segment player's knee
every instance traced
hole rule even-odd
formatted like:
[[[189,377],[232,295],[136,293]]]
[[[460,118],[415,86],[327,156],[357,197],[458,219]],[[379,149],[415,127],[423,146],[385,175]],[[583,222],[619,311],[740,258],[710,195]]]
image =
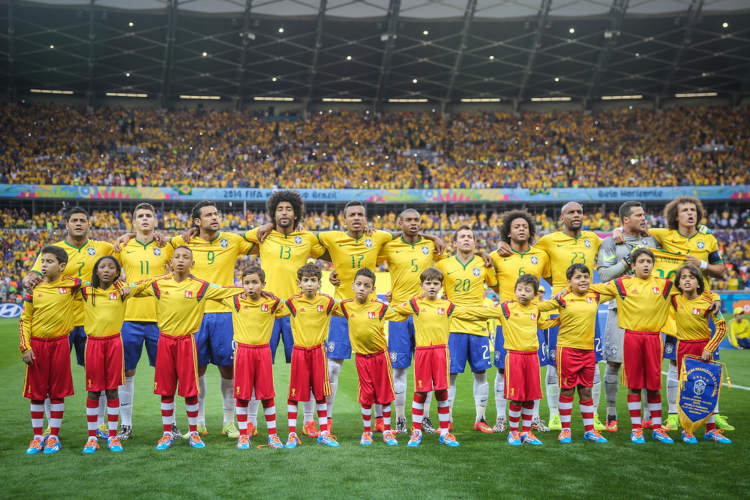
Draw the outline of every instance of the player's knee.
[[[100,391],[88,391],[87,397],[89,398],[87,399],[97,399],[97,401],[100,397]]]
[[[115,390],[106,390],[105,393],[107,399],[109,400],[113,400],[118,398],[119,397],[119,393],[117,389],[113,389]]]
[[[579,396],[581,400],[588,400],[592,398],[592,388],[583,386],[578,386],[578,390]],[[571,390],[571,397],[573,394],[573,390]]]
[[[133,370],[125,370],[125,377],[131,377],[135,376],[136,373],[136,369],[131,369]]]

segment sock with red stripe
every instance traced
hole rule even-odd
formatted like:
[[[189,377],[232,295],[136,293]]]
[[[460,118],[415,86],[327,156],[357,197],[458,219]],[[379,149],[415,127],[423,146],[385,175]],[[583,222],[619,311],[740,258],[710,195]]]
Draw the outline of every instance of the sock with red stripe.
[[[426,398],[426,393],[415,392],[412,407],[412,423],[415,430],[422,430],[422,424],[424,416],[424,410]]]
[[[120,405],[120,401],[118,397],[113,399],[107,399],[107,412],[108,434],[111,439],[117,436],[117,432],[119,417]]]
[[[364,428],[364,432],[372,432],[371,422],[372,416],[372,406],[363,404],[361,408],[363,423]]]
[[[328,407],[326,399],[316,400],[316,406],[318,418],[318,421],[321,432],[326,431],[330,432],[331,428],[330,427],[328,416]]]
[[[710,415],[706,422],[706,432],[708,432],[712,431],[716,429],[715,420],[715,413]]]
[[[558,407],[561,421],[562,429],[565,430],[565,429],[569,430],[571,425],[571,419],[574,397],[560,394],[559,398]]]
[[[594,408],[593,399],[588,400],[583,400],[579,401],[580,409],[584,426],[584,431],[589,432],[594,431]]]
[[[450,403],[447,389],[439,391],[435,391],[435,397],[438,402],[438,414],[440,430],[440,434],[444,436],[449,433],[450,419]]]
[[[391,430],[391,405],[390,403],[386,405],[382,405],[382,411],[384,426],[385,431]]]
[[[522,404],[516,403],[511,401],[508,405],[508,417],[509,427],[511,431],[519,431],[519,423],[523,407]]]
[[[270,398],[262,401],[262,403],[264,410],[264,416],[266,421],[269,437],[277,434],[276,426],[276,413],[274,399]]]
[[[59,399],[50,399],[50,415],[49,419],[50,435],[55,437],[59,437],[59,433],[64,413],[64,399]],[[98,400],[97,402],[97,411],[98,409]]]
[[[174,400],[174,396],[161,396],[161,407],[163,427],[163,433],[172,435],[172,427],[174,416],[174,411],[175,405]]]
[[[95,437],[97,429],[97,418],[99,402],[99,398],[95,399],[87,398],[86,401],[86,414],[88,434],[89,437]]]
[[[199,409],[199,405],[198,396],[194,395],[185,398],[186,411],[188,419],[189,429],[190,432],[197,432],[197,425]]]
[[[632,427],[633,430],[639,429],[642,427],[641,414],[641,396],[640,391],[637,393],[629,393],[627,397],[628,407],[630,415]]]
[[[248,423],[249,405],[251,401],[237,398],[235,402],[236,412],[236,416],[240,433],[240,435],[248,435]],[[257,404],[256,407],[257,410]]]
[[[298,408],[298,401],[292,401],[290,398],[288,401],[288,427],[289,433],[296,433],[296,428]]]
[[[523,432],[531,432],[531,423],[533,418],[535,403],[534,401],[526,401],[521,405],[523,406],[522,415],[522,428]]]
[[[44,400],[31,400],[30,405],[30,411],[32,428],[35,439],[43,439],[43,430],[44,408]]]
[[[658,392],[654,393],[647,393],[647,402],[653,426],[658,427],[662,426],[662,409],[661,394]]]

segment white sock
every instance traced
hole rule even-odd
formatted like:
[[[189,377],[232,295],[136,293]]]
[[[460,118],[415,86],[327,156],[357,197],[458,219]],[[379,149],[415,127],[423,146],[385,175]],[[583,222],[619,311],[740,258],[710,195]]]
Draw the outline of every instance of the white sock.
[[[206,378],[205,374],[198,378],[199,391],[198,398],[199,403],[198,416],[198,425],[206,426],[205,411],[206,383]]]
[[[546,389],[547,391],[546,398],[550,416],[555,415],[559,415],[558,403],[559,399],[559,392],[558,379],[556,369],[554,366],[547,366],[546,379]]]
[[[592,397],[594,412],[595,415],[598,414],[598,408],[600,403],[602,388],[600,371],[599,367],[599,363],[595,363],[595,367],[592,390]]]
[[[679,385],[678,370],[676,364],[670,362],[667,375],[667,391],[668,413],[671,414],[678,414],[677,403],[677,397],[679,389]]]
[[[641,393],[643,405],[643,416],[642,420],[651,420],[650,411],[647,402],[648,401],[647,397],[647,393],[646,389],[642,389]]]
[[[504,419],[506,415],[506,411],[507,401],[504,396],[504,373],[498,371],[496,375],[494,383],[494,387],[496,407],[496,418],[498,419],[502,418]]]
[[[225,425],[234,421],[235,400],[233,396],[233,392],[234,388],[233,379],[227,379],[222,377],[220,386],[221,388],[223,408],[223,424]],[[257,408],[256,410],[256,416],[257,414]]]
[[[714,413],[718,415],[719,413],[720,415],[719,407],[719,403],[717,400],[717,403],[715,407]]]
[[[257,429],[257,422],[258,412],[260,401],[255,398],[255,391],[253,390],[251,397],[251,399],[248,404],[247,415],[248,413],[248,422],[252,423]]]
[[[373,405],[373,416],[375,419],[379,418],[383,418],[383,406],[380,404],[377,404],[377,403]]]
[[[132,410],[134,391],[134,376],[125,377],[125,384],[118,387],[119,398],[120,400],[120,412],[121,424],[124,426],[132,426]]]
[[[426,394],[426,399],[424,405],[424,415],[425,419],[430,417],[430,412],[432,399],[433,395],[433,391],[431,391]]]
[[[49,397],[46,397],[44,401],[44,410],[45,416],[47,420],[47,424],[49,427],[50,413],[50,409],[51,401]]]
[[[100,393],[98,410],[97,413],[97,427],[101,426],[106,425],[107,419],[106,421],[107,401],[105,391],[101,391]]]
[[[393,369],[393,379],[395,398],[395,408],[397,420],[401,418],[405,418],[406,392],[407,382],[407,369]]]
[[[534,401],[534,406],[532,414],[532,419],[536,420],[540,418],[539,411],[540,405],[540,401],[542,401],[538,399]]]
[[[327,417],[332,419],[332,411],[334,404],[335,396],[337,391],[339,375],[344,361],[340,359],[328,359],[329,382],[331,391],[331,395],[327,397]]]
[[[303,423],[314,422],[315,404],[315,398],[313,393],[311,389],[310,397],[308,401],[302,401],[303,415]]]
[[[456,384],[457,374],[450,374],[450,381],[448,390],[448,394],[449,416],[451,422],[452,420],[452,414],[453,406],[455,401],[456,393]]]
[[[475,402],[476,414],[476,422],[486,420],[485,414],[489,395],[489,384],[487,378],[486,372],[482,373],[475,373],[474,376],[473,393]]]

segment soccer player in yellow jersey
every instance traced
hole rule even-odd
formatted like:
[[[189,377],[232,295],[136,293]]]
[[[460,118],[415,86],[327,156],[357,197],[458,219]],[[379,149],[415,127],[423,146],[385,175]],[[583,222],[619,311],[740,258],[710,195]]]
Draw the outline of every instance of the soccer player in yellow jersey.
[[[730,327],[730,342],[739,349],[746,349],[750,348],[750,322],[745,317],[745,310],[741,307],[734,308],[734,317]]]
[[[500,239],[508,245],[510,254],[502,257],[497,250],[490,254],[497,278],[500,302],[511,300],[515,298],[515,283],[522,274],[529,274],[534,276],[539,280],[545,278],[551,283],[548,253],[532,245],[535,239],[536,229],[535,220],[527,211],[515,210],[503,215],[500,231]],[[505,391],[504,387],[505,351],[502,327],[499,323],[495,331],[494,353],[494,365],[498,370],[494,383],[494,389],[496,405],[496,421],[493,432],[505,432],[507,425],[505,416],[507,401],[504,395]],[[540,362],[547,357],[540,348]],[[540,345],[544,342],[543,332],[540,332]]]
[[[37,262],[43,278],[24,299],[24,308],[19,322],[21,359],[27,364],[23,395],[30,400],[31,421],[34,435],[26,454],[41,453],[43,444],[45,454],[57,453],[61,447],[59,436],[64,410],[64,398],[74,394],[70,362],[70,350],[67,341],[74,322],[74,295],[83,282],[78,278],[64,277],[63,273],[68,263],[68,253],[58,245],[43,247]],[[50,433],[45,442],[42,432],[44,413],[44,400],[50,397],[50,413],[48,418]]]
[[[233,330],[231,309],[224,305],[216,302],[209,302],[205,308],[205,314],[196,338],[198,356],[199,384],[199,408],[198,425],[200,434],[207,435],[205,420],[205,403],[206,389],[205,374],[209,361],[217,366],[221,376],[221,388],[223,411],[223,424],[222,433],[233,439],[239,438],[239,431],[234,421],[233,368]],[[240,235],[219,231],[221,215],[213,202],[201,201],[194,206],[191,216],[192,223],[198,230],[198,236],[191,238],[187,244],[181,236],[174,237],[169,244],[174,248],[185,244],[193,251],[194,265],[192,272],[196,278],[223,286],[234,286],[234,266],[238,257],[251,253],[253,244]]]
[[[487,425],[485,416],[489,390],[486,372],[492,365],[490,354],[489,335],[486,321],[475,321],[452,318],[449,340],[450,362],[450,384],[447,392],[452,423],[452,410],[456,395],[456,379],[458,374],[463,372],[468,360],[473,376],[473,391],[476,412],[474,429],[484,433],[493,433],[492,428]],[[457,306],[484,306],[485,286],[496,287],[497,283],[494,267],[485,267],[483,259],[475,254],[476,243],[473,231],[468,225],[463,225],[455,232],[455,256],[438,261],[435,267],[445,275],[444,288],[447,299]]]
[[[135,372],[145,344],[150,366],[155,366],[159,333],[156,315],[156,299],[152,297],[135,297],[125,301],[125,314],[121,332],[124,355],[125,382],[119,388],[121,427],[118,437],[122,442],[132,437],[132,418]],[[167,273],[174,248],[170,245],[160,247],[155,239],[154,233],[157,222],[156,210],[151,204],[141,203],[134,208],[132,220],[135,232],[135,237],[127,241],[115,255],[121,264],[127,282],[137,282],[156,277]],[[179,432],[175,425],[172,431],[177,436]]]

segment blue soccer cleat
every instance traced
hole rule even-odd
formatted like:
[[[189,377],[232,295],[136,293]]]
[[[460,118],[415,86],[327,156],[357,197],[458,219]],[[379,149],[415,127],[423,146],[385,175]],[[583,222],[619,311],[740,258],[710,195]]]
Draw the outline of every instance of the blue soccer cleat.
[[[682,441],[685,443],[690,444],[697,444],[698,442],[694,434],[693,433],[689,433],[684,430],[683,430],[681,434]]]
[[[88,439],[82,451],[83,454],[92,454],[96,452],[99,448],[98,440],[97,440],[96,436],[92,436],[88,438]]]
[[[34,438],[30,443],[26,451],[26,455],[33,455],[41,453],[43,449],[43,439]]]
[[[421,430],[415,429],[412,433],[409,441],[407,445],[409,447],[417,447],[421,445],[422,441],[422,434]]]
[[[107,426],[103,424],[103,425],[98,426],[96,432],[96,437],[99,439],[108,439],[109,435],[109,432]]]
[[[373,444],[373,441],[372,432],[363,432],[362,437],[361,435],[360,445],[365,446],[369,446]]]
[[[59,439],[55,436],[51,436],[46,440],[46,444],[43,451],[43,454],[54,454],[59,452],[61,448],[61,444]]]
[[[239,450],[249,450],[251,446],[251,442],[250,437],[249,435],[240,435],[238,439],[237,446],[235,447]]]
[[[439,443],[451,447],[459,447],[460,443],[456,439],[454,435],[450,433],[442,434],[439,439]]]
[[[298,447],[301,442],[296,432],[291,432],[288,437],[285,447],[287,449],[294,449]]]
[[[560,433],[558,437],[558,442],[562,444],[569,444],[572,442],[570,429],[563,429]]]
[[[398,444],[395,431],[391,430],[387,430],[383,432],[383,440],[386,445],[391,446],[397,446]]]
[[[277,434],[272,434],[274,435],[269,435],[267,443],[268,446],[275,449],[282,449],[285,447],[284,445],[280,440]]]
[[[631,435],[631,442],[635,444],[645,444],[646,442],[643,433],[643,429],[641,428],[637,428],[632,430]]]
[[[156,450],[166,450],[172,447],[174,440],[172,434],[164,434],[158,442],[156,446]]]
[[[116,437],[112,437],[108,438],[108,449],[112,452],[121,452],[123,451],[123,447],[118,437],[114,436]]]
[[[318,443],[330,447],[339,447],[339,443],[336,441],[335,437],[331,435],[329,431],[321,431],[321,435],[317,439]]]
[[[667,430],[663,427],[659,427],[653,431],[652,435],[652,439],[659,442],[666,444],[674,444],[674,442],[670,436],[668,435]]]
[[[544,444],[530,431],[522,433],[522,439],[524,443],[533,445],[538,446]]]
[[[599,431],[595,430],[589,431],[584,433],[584,440],[589,441],[596,443],[608,443],[608,440],[601,435]]]
[[[524,443],[520,434],[517,430],[511,430],[508,434],[508,439],[507,437],[508,444],[515,446],[520,446]]]
[[[730,444],[733,442],[727,438],[723,434],[723,430],[719,429],[714,429],[716,430],[709,431],[705,433],[704,438],[707,441],[711,441],[722,444]]]
[[[189,432],[189,443],[190,447],[197,449],[201,449],[205,448],[205,444],[202,440],[198,432]]]

